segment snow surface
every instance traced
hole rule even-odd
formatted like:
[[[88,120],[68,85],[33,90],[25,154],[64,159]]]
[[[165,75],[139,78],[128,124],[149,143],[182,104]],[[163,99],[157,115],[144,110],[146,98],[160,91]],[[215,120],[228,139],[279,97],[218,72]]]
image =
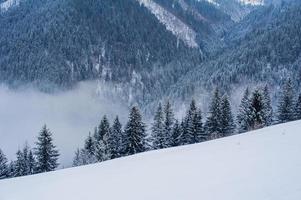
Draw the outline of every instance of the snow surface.
[[[18,6],[20,2],[19,0],[8,0],[2,3],[0,3],[0,11],[6,11],[12,7],[14,6]]]
[[[113,200],[167,200],[263,200],[301,200],[301,121],[298,121],[221,139],[200,144],[149,152],[92,165],[61,170],[49,173],[0,181],[0,200],[62,200],[66,199],[79,200],[94,200],[98,199]]]
[[[164,25],[165,25],[166,29],[171,32],[178,38],[183,41],[186,45],[193,48],[197,48],[199,46],[198,45],[196,41],[196,32],[174,15],[165,9],[155,2],[151,0],[138,0],[139,4],[144,6],[154,15],[155,15],[158,20]],[[185,6],[182,1],[182,6]]]

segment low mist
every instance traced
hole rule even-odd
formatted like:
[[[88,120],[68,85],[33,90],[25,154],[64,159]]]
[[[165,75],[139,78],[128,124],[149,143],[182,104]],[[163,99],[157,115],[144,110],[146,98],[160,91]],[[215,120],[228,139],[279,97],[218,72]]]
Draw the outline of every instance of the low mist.
[[[53,134],[55,144],[60,152],[60,167],[67,167],[71,165],[74,152],[77,148],[82,146],[85,139],[90,131],[93,131],[94,127],[98,125],[103,115],[107,115],[111,121],[117,115],[119,115],[123,124],[128,114],[128,109],[126,105],[121,102],[111,100],[100,94],[99,88],[107,87],[103,85],[99,86],[100,83],[92,82],[79,83],[73,90],[51,94],[42,93],[32,88],[17,90],[11,90],[4,86],[0,86],[0,147],[7,156],[9,160],[15,159],[15,154],[18,148],[22,149],[26,141],[32,147],[34,147],[39,132],[45,123]]]

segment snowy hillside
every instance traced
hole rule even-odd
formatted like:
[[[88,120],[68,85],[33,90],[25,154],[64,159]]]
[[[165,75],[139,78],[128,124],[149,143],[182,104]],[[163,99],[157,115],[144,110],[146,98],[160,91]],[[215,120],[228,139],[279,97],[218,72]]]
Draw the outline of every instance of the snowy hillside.
[[[156,3],[151,0],[138,0],[140,4],[144,5],[147,8],[155,15],[160,22],[166,26],[166,29],[170,31],[176,36],[184,42],[190,47],[196,48],[198,45],[196,41],[196,35],[195,31],[188,26],[180,20],[175,16],[160,6],[160,5]],[[181,1],[182,3],[181,5],[185,7],[188,6],[184,3],[186,2]]]
[[[164,199],[181,200],[185,199],[194,200],[202,199],[207,200],[255,200],[271,199],[276,200],[297,200],[301,198],[301,133],[301,121],[298,121],[226,138],[200,144],[146,153],[93,165],[63,170],[45,174],[0,181],[0,200],[61,200],[65,199],[80,200],[87,199],[91,200],[98,199],[115,200],[119,199],[156,200]]]

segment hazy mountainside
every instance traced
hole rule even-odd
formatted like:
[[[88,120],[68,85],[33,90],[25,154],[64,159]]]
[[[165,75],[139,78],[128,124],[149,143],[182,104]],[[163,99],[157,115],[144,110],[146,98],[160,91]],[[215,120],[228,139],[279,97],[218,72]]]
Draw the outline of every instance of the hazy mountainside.
[[[137,102],[141,105],[148,105],[167,96],[171,98],[182,99],[190,98],[201,90],[209,90],[214,86],[219,86],[224,90],[228,90],[237,84],[241,85],[245,82],[258,83],[262,81],[273,83],[290,75],[298,79],[301,73],[298,67],[300,62],[300,3],[295,0],[285,0],[292,3],[279,3],[280,1],[265,1],[264,7],[260,1],[217,0],[213,1],[201,0],[93,0],[21,0],[18,6],[14,6],[0,13],[0,27],[6,27],[0,29],[0,81],[16,87],[28,83],[38,85],[40,89],[50,91],[56,88],[69,88],[78,82],[84,80],[100,80],[112,86],[107,92],[115,93],[127,102]],[[269,6],[272,2],[276,6]]]
[[[100,77],[110,80],[127,80],[131,78],[133,71],[150,70],[154,63],[164,65],[177,58],[180,62],[181,58],[198,60],[198,51],[188,48],[168,31],[164,27],[147,9],[141,6],[134,0],[123,1],[119,0],[111,1],[96,1],[90,0],[86,1],[72,0],[56,1],[42,0],[27,0],[17,7],[1,14],[0,26],[6,28],[0,30],[0,56],[1,81],[10,82],[44,82],[62,86],[67,86],[77,81]]]
[[[145,200],[163,200],[167,199],[180,200],[186,199],[193,200],[205,199],[216,200],[262,200],[266,199],[281,200],[287,199],[292,200],[299,200],[301,195],[300,186],[301,175],[300,171],[301,161],[300,157],[301,147],[301,136],[299,132],[301,126],[301,122],[298,121],[266,128],[248,133],[197,144],[149,152],[96,164],[35,175],[4,180],[0,180],[0,198],[4,200],[21,199],[40,200],[43,196],[43,200],[66,199],[80,200],[85,199],[95,200],[102,198],[108,200],[122,199],[127,200],[141,200],[141,196]]]
[[[301,36],[301,7],[299,2],[295,4],[286,4],[280,7],[267,7],[254,11],[232,29],[225,38],[228,44],[227,48],[222,50],[210,59],[197,67],[181,78],[171,91],[170,94],[173,98],[184,98],[201,93],[200,88],[209,90],[213,87],[219,87],[225,90],[230,91],[245,84],[269,84],[271,88],[276,88],[285,80],[290,76],[295,83],[297,91],[299,90],[301,75]]]

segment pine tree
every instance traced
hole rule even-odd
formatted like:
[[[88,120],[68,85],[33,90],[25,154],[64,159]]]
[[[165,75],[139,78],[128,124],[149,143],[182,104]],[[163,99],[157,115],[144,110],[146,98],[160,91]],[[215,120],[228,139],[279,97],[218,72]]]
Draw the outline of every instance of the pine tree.
[[[171,105],[169,101],[167,101],[166,105],[164,107],[164,132],[163,134],[165,138],[164,141],[163,147],[166,148],[171,146],[172,142],[172,132],[174,121],[174,114]]]
[[[175,120],[174,127],[173,125],[172,137],[172,141],[171,146],[176,147],[176,146],[180,146],[182,143],[182,132],[181,125],[178,120]]]
[[[73,159],[73,163],[72,166],[74,167],[83,165],[81,158],[81,153],[79,148],[75,151],[75,155]]]
[[[295,119],[297,120],[301,120],[301,92],[298,97],[298,99],[295,106]]]
[[[195,130],[194,121],[197,110],[196,104],[195,100],[192,100],[191,102],[185,118],[185,128],[184,143],[187,144],[192,144],[196,142],[195,139],[196,139]]]
[[[112,159],[120,157],[120,150],[122,134],[122,126],[119,120],[118,116],[117,116],[114,121],[111,130],[111,132],[109,140],[110,146],[109,144],[111,151],[111,157]]]
[[[36,165],[36,161],[34,157],[34,155],[32,151],[33,150],[29,150],[28,156],[27,167],[27,173],[28,175],[35,174]]]
[[[111,153],[109,145],[110,131],[110,125],[108,120],[106,116],[105,115],[102,119],[95,136],[94,135],[95,141],[95,156],[98,162],[99,161],[104,161],[110,159],[111,159]]]
[[[37,160],[37,165],[36,169],[38,174],[39,173],[46,172],[55,170],[58,166],[59,165],[57,161],[59,156],[59,153],[55,146],[54,146],[51,132],[47,129],[46,125],[44,125],[38,137],[38,141],[36,144],[35,153]]]
[[[230,103],[227,96],[225,96],[222,98],[221,107],[221,111],[222,115],[221,122],[221,127],[222,133],[224,137],[229,135],[234,134],[235,129],[235,125],[231,109]]]
[[[254,129],[262,128],[264,126],[265,120],[264,122],[265,117],[264,108],[264,99],[262,94],[259,90],[255,90],[252,95],[251,102],[251,108],[252,112],[251,119],[251,128]]]
[[[161,104],[161,102],[158,107],[157,111],[155,114],[152,126],[152,145],[153,149],[160,149],[164,148],[166,142],[166,138],[164,134],[164,124],[163,120],[164,120],[163,114],[163,110]]]
[[[285,83],[279,102],[278,109],[278,121],[279,123],[283,123],[288,122],[294,120],[294,96],[292,84],[292,83],[290,79]]]
[[[270,126],[273,122],[273,109],[271,105],[271,102],[270,93],[267,85],[266,85],[263,90],[263,96],[264,110],[263,108],[264,112],[264,125],[266,126]]]
[[[205,127],[206,129],[206,131],[210,138],[213,138],[211,139],[222,137],[221,122],[221,117],[222,119],[221,112],[221,100],[220,96],[219,91],[220,90],[216,89],[213,96],[212,101],[209,108],[209,115],[207,119]]]
[[[18,150],[16,154],[17,161],[16,159],[14,169],[14,175],[15,177],[22,176],[26,175],[25,162],[23,154],[21,150]]]
[[[142,121],[142,117],[138,108],[137,107],[133,107],[130,113],[129,120],[125,128],[125,134],[127,139],[124,142],[125,149],[124,150],[125,155],[130,155],[138,153],[143,152],[146,150],[146,129],[145,125]]]
[[[15,161],[11,161],[8,166],[8,177],[13,178],[11,177],[15,177]]]
[[[3,179],[8,177],[9,175],[9,173],[7,163],[7,159],[2,150],[0,148],[0,179]]]
[[[252,113],[250,95],[248,87],[245,91],[239,107],[237,118],[238,128],[240,133],[246,132],[250,130],[251,128],[251,119]]]

